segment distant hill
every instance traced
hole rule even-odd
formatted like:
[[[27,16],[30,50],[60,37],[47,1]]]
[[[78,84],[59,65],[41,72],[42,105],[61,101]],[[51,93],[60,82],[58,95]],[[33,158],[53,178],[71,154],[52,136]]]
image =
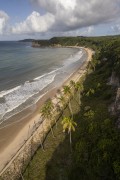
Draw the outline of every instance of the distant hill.
[[[19,42],[31,42],[35,40],[33,39],[26,39],[22,40],[19,40]]]
[[[82,36],[72,37],[54,37],[50,39],[46,40],[33,40],[32,43],[32,47],[53,47],[70,46],[79,46],[90,47],[95,50],[97,46],[101,46],[104,43],[108,44],[109,42],[114,41],[114,42],[118,40],[119,38],[120,40],[120,35],[115,35],[111,36],[104,36],[98,37],[100,36],[96,37],[86,37]]]

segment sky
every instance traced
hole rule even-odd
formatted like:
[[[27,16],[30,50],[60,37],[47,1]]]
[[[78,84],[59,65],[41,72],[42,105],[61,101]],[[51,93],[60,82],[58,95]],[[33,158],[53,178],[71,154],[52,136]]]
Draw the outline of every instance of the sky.
[[[94,36],[109,35],[120,34],[120,0],[0,0],[0,40],[18,40],[27,38],[38,39],[46,39],[50,38],[54,36]]]

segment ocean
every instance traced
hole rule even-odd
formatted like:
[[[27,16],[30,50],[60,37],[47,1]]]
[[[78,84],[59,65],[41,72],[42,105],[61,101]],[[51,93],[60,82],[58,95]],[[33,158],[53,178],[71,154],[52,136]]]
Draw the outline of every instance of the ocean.
[[[83,49],[79,48],[80,49],[74,48],[32,48],[31,43],[15,42],[0,42],[0,124],[8,119],[14,115],[31,106],[37,102],[43,95],[46,92],[50,89],[58,86],[62,84],[70,75],[72,73],[79,68],[86,58],[86,53]]]

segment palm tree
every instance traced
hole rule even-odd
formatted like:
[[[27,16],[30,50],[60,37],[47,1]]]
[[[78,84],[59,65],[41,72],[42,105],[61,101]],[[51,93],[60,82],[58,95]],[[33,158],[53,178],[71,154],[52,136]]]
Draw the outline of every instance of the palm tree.
[[[75,85],[75,81],[71,80],[70,83],[71,86],[74,86]]]
[[[93,69],[95,72],[95,68],[98,62],[97,61],[94,57],[91,62]]]
[[[84,113],[84,116],[89,119],[93,119],[95,115],[95,112],[92,110],[88,110],[88,111]]]
[[[52,117],[53,113],[54,105],[51,99],[49,99],[47,103],[47,105],[49,109],[50,116]],[[57,129],[57,124],[56,117],[54,117],[55,125],[56,123],[56,127]]]
[[[56,110],[60,115],[62,112],[61,108],[59,104],[57,104],[56,106]]]
[[[70,83],[70,85],[73,91],[73,95],[74,94],[75,88],[75,81],[71,80]]]
[[[42,125],[43,137],[43,139],[45,135],[43,134],[45,133],[43,124],[44,124],[43,118],[41,124]]]
[[[95,91],[94,89],[90,89],[86,94],[87,98],[88,97],[96,92]]]
[[[34,143],[33,136],[30,141],[30,154],[31,152],[30,156],[31,154],[31,158],[32,160],[33,152],[33,147]]]
[[[61,94],[61,90],[59,89],[57,89],[57,93],[60,94]]]
[[[72,141],[71,132],[74,131],[75,131],[75,126],[77,126],[77,124],[74,120],[69,117],[64,117],[62,121],[63,129],[63,131],[64,133],[67,129],[68,133],[69,135],[70,133],[70,147],[72,145]]]
[[[55,105],[56,104],[58,103],[58,97],[56,93],[54,97],[56,101]]]
[[[80,91],[83,91],[83,85],[79,82],[78,81],[75,85],[75,89],[78,93],[79,105],[80,103]]]
[[[58,97],[59,103],[62,105],[63,109],[66,103],[66,101],[64,97],[64,96],[60,95],[62,96]]]
[[[41,137],[40,138],[40,143],[43,151],[45,151],[44,148],[43,143]],[[41,135],[40,132],[39,135]],[[43,137],[44,137],[44,136],[43,135]]]
[[[44,121],[43,118],[47,118],[48,116],[48,112],[46,104],[44,104],[43,107],[42,106],[40,113],[41,111],[42,121]]]
[[[51,100],[48,100],[44,105],[41,110],[41,115],[42,117],[47,119],[51,119],[52,113],[54,107]],[[54,138],[54,135],[50,121],[49,120],[49,125],[53,136]]]
[[[70,100],[71,92],[70,87],[66,85],[66,86],[63,87],[64,96],[65,95],[66,95],[69,101],[69,109],[73,119],[73,113]]]

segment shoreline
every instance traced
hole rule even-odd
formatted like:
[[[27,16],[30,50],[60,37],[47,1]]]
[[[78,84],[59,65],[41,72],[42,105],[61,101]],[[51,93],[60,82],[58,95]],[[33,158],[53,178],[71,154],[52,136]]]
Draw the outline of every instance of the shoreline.
[[[39,114],[40,108],[50,96],[55,103],[56,98],[55,97],[56,93],[57,95],[57,90],[62,88],[63,85],[68,85],[71,79],[72,80],[77,81],[77,79],[81,77],[85,72],[86,70],[86,66],[89,60],[90,62],[92,55],[92,51],[89,49],[81,47],[75,47],[75,46],[72,48],[83,48],[88,53],[87,58],[80,67],[76,71],[72,73],[68,79],[63,83],[61,87],[54,88],[52,89],[43,96],[36,104],[37,108],[35,112],[29,116],[25,118],[21,121],[14,124],[11,124],[12,127],[6,127],[6,132],[5,129],[3,130],[6,135],[8,138],[6,143],[3,143],[4,145],[1,149],[0,152],[0,160],[1,158],[0,165],[0,172],[3,170],[6,165],[19,150],[25,142],[31,135],[34,131],[34,127],[37,123],[39,125],[41,121],[40,116],[40,112]],[[1,129],[0,136],[1,137],[0,144],[2,141],[4,142],[4,138],[2,130]],[[12,133],[12,135],[13,137],[10,136],[9,131],[10,128],[14,130]]]
[[[15,113],[11,116],[2,121],[0,121],[0,130],[7,126],[8,124],[8,127],[10,123],[10,126],[13,122],[14,124],[14,120],[15,122],[17,118],[18,120],[18,116],[20,120],[22,116],[22,114],[21,116],[22,112],[27,111],[29,111],[31,108],[32,110],[33,111],[35,104],[38,104],[39,100],[44,98],[43,97],[44,96],[49,92],[47,91],[52,91],[53,89],[57,89],[53,87],[57,87],[59,89],[61,85],[53,86],[50,85],[52,83],[48,84],[48,85],[52,86],[50,88],[49,90],[47,87],[46,87],[41,90],[42,93],[38,96],[41,96],[41,98],[36,102],[33,104]],[[74,46],[68,46],[64,47],[65,46],[59,48],[71,48],[78,49],[78,53],[79,51],[82,47]],[[62,84],[66,82],[69,77],[67,78],[66,78],[65,82],[61,83]],[[70,77],[73,72],[74,74],[74,70],[70,75]],[[31,114],[34,112],[30,113],[29,114],[28,116],[30,116],[30,114]],[[28,114],[28,113],[29,112],[25,113],[23,114]],[[58,47],[54,47],[52,48],[56,48]],[[20,86],[19,84],[18,86]],[[20,114],[20,118],[19,116]],[[49,75],[49,72],[48,73]],[[38,76],[39,78],[39,75]]]

